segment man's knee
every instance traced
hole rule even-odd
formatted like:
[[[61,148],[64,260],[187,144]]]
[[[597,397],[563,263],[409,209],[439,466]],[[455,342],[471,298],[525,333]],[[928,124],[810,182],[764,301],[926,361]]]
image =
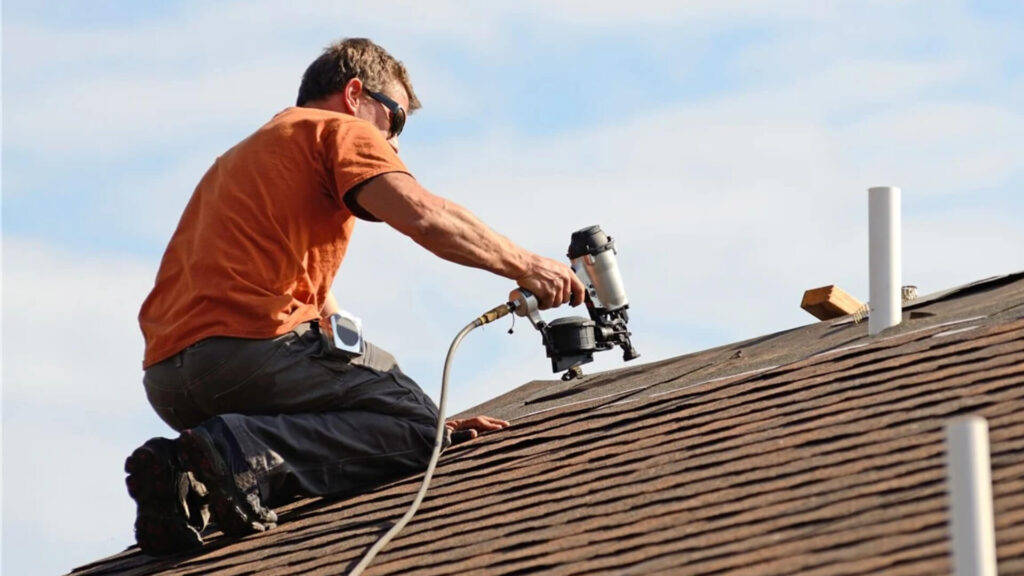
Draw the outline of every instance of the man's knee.
[[[413,442],[413,447],[408,453],[408,458],[411,467],[418,471],[422,471],[428,466],[432,456],[434,448],[436,435],[436,427],[428,427],[421,424],[412,424],[416,430],[417,440]]]

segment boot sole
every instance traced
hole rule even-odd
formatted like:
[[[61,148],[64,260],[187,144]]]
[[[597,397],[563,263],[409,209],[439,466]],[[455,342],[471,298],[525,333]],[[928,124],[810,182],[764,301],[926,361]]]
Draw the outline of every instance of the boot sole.
[[[175,471],[168,459],[168,452],[173,455],[173,446],[168,439],[164,449],[151,441],[136,449],[125,461],[126,483],[128,493],[137,503],[135,527],[136,540],[142,552],[152,556],[162,556],[197,549],[203,545],[202,536],[187,522],[187,512],[179,508],[177,502],[178,489]]]

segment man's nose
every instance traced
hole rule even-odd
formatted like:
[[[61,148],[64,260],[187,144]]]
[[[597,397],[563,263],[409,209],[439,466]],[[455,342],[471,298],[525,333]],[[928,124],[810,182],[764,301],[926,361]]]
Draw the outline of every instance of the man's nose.
[[[399,143],[398,136],[395,136],[388,140],[388,142],[391,146],[397,155],[399,153],[400,147]]]

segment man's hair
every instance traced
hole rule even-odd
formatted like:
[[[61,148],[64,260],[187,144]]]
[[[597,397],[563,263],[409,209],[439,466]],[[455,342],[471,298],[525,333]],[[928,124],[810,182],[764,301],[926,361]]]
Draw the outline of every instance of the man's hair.
[[[366,38],[348,38],[328,46],[320,56],[310,64],[303,75],[296,102],[297,106],[303,106],[307,103],[341,92],[349,81],[354,78],[359,78],[367,89],[378,92],[387,91],[393,83],[399,83],[405,90],[409,98],[409,113],[421,107],[420,102],[415,94],[405,66],[381,47]]]

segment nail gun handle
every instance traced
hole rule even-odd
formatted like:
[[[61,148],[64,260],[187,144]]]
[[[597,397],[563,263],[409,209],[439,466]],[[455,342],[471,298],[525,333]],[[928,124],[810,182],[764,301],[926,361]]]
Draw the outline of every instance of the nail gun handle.
[[[523,317],[527,317],[534,326],[539,330],[545,325],[539,314],[539,305],[536,296],[528,290],[520,287],[513,290],[509,295],[509,301],[508,305],[517,316]]]
[[[538,303],[534,294],[525,288],[516,288],[510,292],[508,305],[516,315],[523,317],[528,316],[530,312],[538,310]]]

